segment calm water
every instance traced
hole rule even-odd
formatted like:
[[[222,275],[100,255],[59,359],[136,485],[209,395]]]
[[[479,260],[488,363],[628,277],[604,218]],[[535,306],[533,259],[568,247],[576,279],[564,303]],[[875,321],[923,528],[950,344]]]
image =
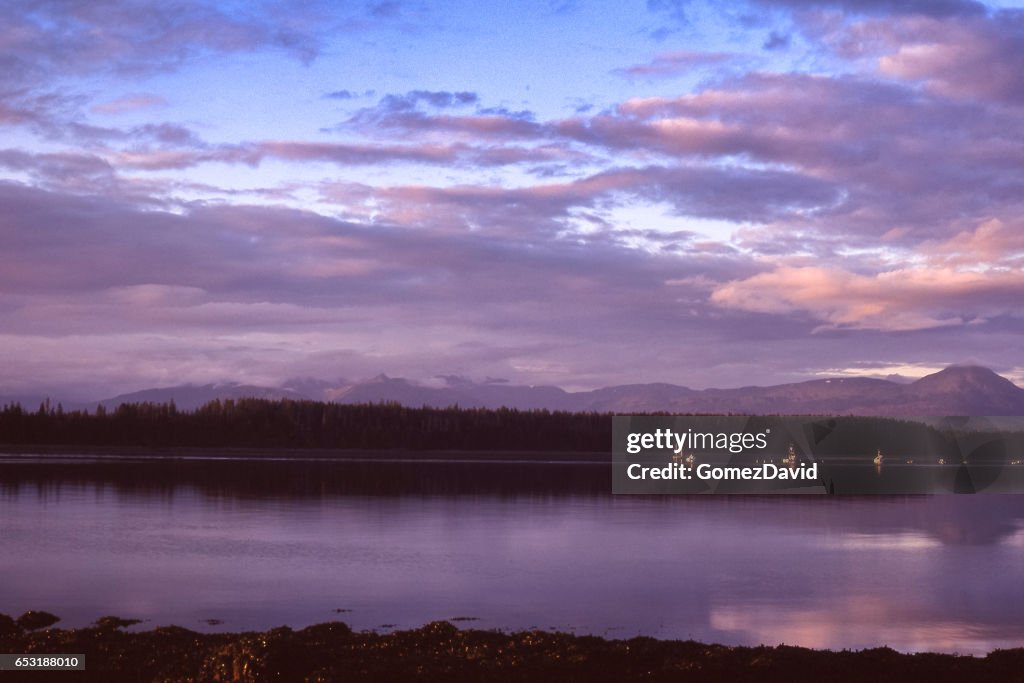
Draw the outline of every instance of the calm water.
[[[824,648],[858,648],[885,645],[904,651],[986,652],[994,648],[1024,646],[1024,496],[948,496],[895,498],[791,497],[618,497],[591,494],[594,472],[583,466],[532,465],[539,473],[519,477],[529,483],[578,474],[584,489],[559,494],[529,484],[472,495],[463,489],[363,495],[340,483],[368,477],[366,465],[194,461],[157,464],[128,461],[4,459],[0,463],[0,613],[42,608],[64,617],[64,626],[84,625],[105,614],[146,619],[145,627],[173,623],[199,630],[242,630],[343,619],[357,628],[409,628],[437,619],[473,618],[461,624],[481,628],[546,628],[619,637],[689,638],[735,644],[785,643]],[[473,478],[495,479],[510,480],[507,471],[476,469]],[[471,465],[446,465],[462,472]]]

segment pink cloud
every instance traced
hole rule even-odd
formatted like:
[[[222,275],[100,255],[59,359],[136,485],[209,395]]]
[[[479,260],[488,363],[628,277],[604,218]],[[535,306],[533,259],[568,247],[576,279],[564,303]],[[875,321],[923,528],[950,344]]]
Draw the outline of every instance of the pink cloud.
[[[779,266],[770,271],[720,285],[711,295],[711,302],[724,308],[770,314],[806,313],[825,324],[822,329],[841,328],[905,331],[971,323],[989,315],[1021,311],[1018,293],[1024,290],[1024,272],[992,270],[987,272],[965,271],[948,268],[906,268],[865,275],[835,267],[809,266]]]
[[[847,58],[871,57],[877,59],[878,69],[883,75],[903,80],[923,82],[934,94],[974,101],[1024,102],[1024,12],[1016,8],[957,17],[913,15],[896,18],[874,18],[851,22],[840,22],[822,17],[807,24],[808,30],[841,56]]]
[[[118,114],[143,109],[166,106],[168,103],[166,99],[158,95],[147,93],[126,95],[118,98],[94,105],[90,108],[92,112],[107,114]]]
[[[630,76],[655,77],[669,77],[688,72],[700,67],[716,64],[732,59],[733,55],[726,53],[706,53],[690,51],[675,51],[659,54],[649,62],[622,69],[620,73]]]
[[[1024,225],[1018,220],[1011,221],[998,218],[992,218],[982,222],[972,229],[962,231],[947,240],[933,242],[923,245],[923,251],[939,263],[961,267],[977,267],[982,266],[995,267],[1018,268],[1024,263]]]
[[[932,34],[912,43],[899,45],[897,49],[879,60],[879,68],[885,74],[905,79],[923,81],[936,92],[952,97],[1003,101],[1024,102],[1024,14],[1014,18],[1007,17],[1006,23],[973,22],[963,24],[941,23]]]

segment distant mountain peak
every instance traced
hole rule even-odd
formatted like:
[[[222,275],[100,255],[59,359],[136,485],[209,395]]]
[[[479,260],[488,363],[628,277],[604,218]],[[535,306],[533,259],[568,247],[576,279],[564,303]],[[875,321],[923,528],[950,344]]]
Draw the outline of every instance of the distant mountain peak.
[[[965,385],[1002,387],[1015,386],[1012,382],[986,367],[975,365],[954,365],[919,379],[912,384],[933,386],[958,384]]]
[[[698,390],[667,383],[628,384],[574,392],[546,385],[520,385],[491,381],[477,382],[458,376],[439,377],[448,380],[446,386],[434,386],[384,374],[358,382],[332,382],[307,378],[289,380],[283,387],[267,387],[226,382],[151,389],[125,394],[101,402],[110,408],[120,403],[163,402],[174,400],[180,409],[192,409],[209,401],[250,397],[269,399],[311,399],[347,403],[395,402],[410,406],[503,408],[610,412],[623,414],[647,412],[770,414],[852,414],[885,416],[1024,415],[1024,390],[986,367],[974,365],[954,365],[908,384],[872,378],[829,378],[772,386]]]

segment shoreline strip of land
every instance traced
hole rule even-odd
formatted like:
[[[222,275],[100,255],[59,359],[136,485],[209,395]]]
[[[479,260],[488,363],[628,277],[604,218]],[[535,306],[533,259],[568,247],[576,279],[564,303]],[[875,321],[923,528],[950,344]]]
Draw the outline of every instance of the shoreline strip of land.
[[[639,637],[617,640],[537,630],[513,632],[460,629],[448,622],[434,622],[417,629],[391,632],[355,631],[343,622],[324,623],[297,630],[281,627],[262,632],[200,633],[173,625],[138,632],[124,630],[138,622],[109,616],[98,619],[91,627],[72,629],[53,628],[60,619],[44,612],[28,612],[15,619],[0,613],[0,652],[33,654],[81,653],[88,665],[85,672],[34,672],[24,675],[34,681],[231,681],[243,683],[259,681],[389,681],[393,680],[500,681],[725,681],[940,681],[1016,681],[1024,667],[1024,648],[994,651],[983,657],[942,654],[902,654],[886,647],[857,651],[824,651],[788,646],[741,647]]]

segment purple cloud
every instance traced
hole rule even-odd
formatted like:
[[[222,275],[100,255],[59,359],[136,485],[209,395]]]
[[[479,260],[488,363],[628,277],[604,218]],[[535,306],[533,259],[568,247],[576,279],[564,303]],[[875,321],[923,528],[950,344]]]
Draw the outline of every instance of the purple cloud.
[[[313,59],[319,50],[316,38],[294,31],[271,6],[258,6],[244,18],[229,14],[212,3],[179,3],[154,5],[133,0],[119,0],[102,4],[74,0],[60,3],[36,3],[16,0],[3,4],[0,34],[5,52],[29,67],[19,75],[27,79],[45,73],[111,69],[126,72],[146,72],[174,67],[207,51],[234,52],[268,48],[282,49],[306,61]]]
[[[631,66],[620,71],[623,75],[643,77],[670,77],[679,75],[700,67],[716,64],[732,59],[733,55],[725,53],[705,53],[686,51],[676,51],[659,54],[649,62]]]
[[[91,111],[99,113],[110,114],[116,114],[148,108],[166,106],[167,100],[156,94],[139,93],[124,96],[91,106]]]
[[[921,15],[941,17],[983,15],[986,11],[985,5],[974,0],[753,0],[756,4],[783,7],[795,10],[816,9],[834,9],[846,12],[869,14],[896,15]]]

